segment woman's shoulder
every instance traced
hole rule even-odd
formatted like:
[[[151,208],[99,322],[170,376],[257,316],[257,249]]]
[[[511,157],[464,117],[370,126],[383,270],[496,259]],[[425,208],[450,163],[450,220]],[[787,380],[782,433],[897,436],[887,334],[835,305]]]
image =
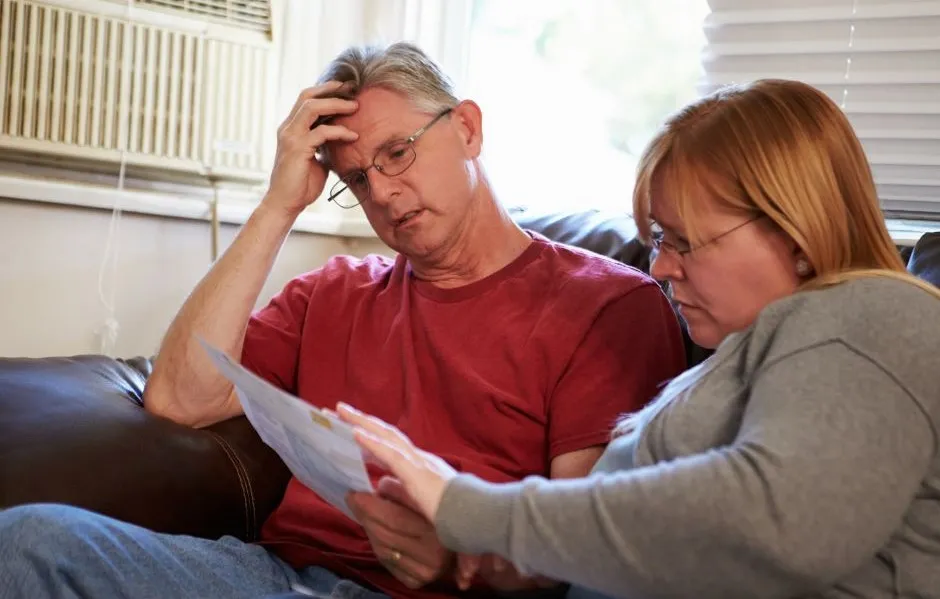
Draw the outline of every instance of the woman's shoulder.
[[[748,352],[750,359],[763,365],[796,353],[840,342],[850,351],[860,354],[898,379],[907,381],[916,386],[936,378],[936,360],[940,353],[940,298],[911,282],[895,278],[873,276],[852,280],[817,290],[800,292],[773,304],[763,311],[748,333]]]

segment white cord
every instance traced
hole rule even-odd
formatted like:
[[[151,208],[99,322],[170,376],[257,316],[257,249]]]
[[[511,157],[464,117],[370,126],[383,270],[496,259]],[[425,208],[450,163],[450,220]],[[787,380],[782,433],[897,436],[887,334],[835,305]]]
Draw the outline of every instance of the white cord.
[[[119,249],[119,234],[122,212],[120,203],[124,192],[124,182],[126,167],[126,151],[122,150],[116,198],[110,221],[103,259],[99,270],[98,283],[98,290],[99,298],[106,311],[106,318],[99,332],[100,342],[99,352],[105,355],[112,356],[114,351],[119,331],[119,324],[116,317],[116,291],[118,283],[117,272]],[[110,260],[110,285],[109,294],[105,295],[106,277],[109,262]]]
[[[121,202],[124,192],[127,157],[127,136],[126,130],[120,141],[120,165],[115,203],[112,212],[103,256],[98,275],[98,291],[99,299],[106,312],[106,317],[98,332],[100,353],[113,357],[120,327],[116,314],[116,294],[118,283],[117,269],[119,252],[119,234],[122,215]],[[127,0],[125,7],[125,26],[131,25],[134,0]],[[129,72],[129,54],[126,42],[122,51],[123,67],[125,72]],[[110,284],[109,292],[105,294],[106,278]],[[110,262],[110,276],[105,275]],[[128,107],[122,107],[125,111]]]
[[[843,80],[844,83],[840,108],[844,111],[846,106],[848,91],[848,85],[851,69],[852,54],[854,47],[855,25],[857,10],[857,0],[853,0],[850,20],[850,24],[847,55],[846,58],[846,63]]]

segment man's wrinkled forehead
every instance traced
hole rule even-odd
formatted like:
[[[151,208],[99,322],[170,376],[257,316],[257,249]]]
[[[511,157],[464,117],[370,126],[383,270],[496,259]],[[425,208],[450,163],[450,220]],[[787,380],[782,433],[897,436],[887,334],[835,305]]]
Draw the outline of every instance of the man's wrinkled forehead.
[[[412,122],[418,120],[420,115],[409,101],[398,94],[381,88],[370,88],[360,93],[356,100],[360,103],[357,111],[348,115],[338,115],[331,120],[330,124],[345,127],[359,134],[359,138],[353,142],[328,142],[325,147],[329,160],[330,168],[337,172],[359,169],[367,167],[378,150],[392,141],[406,138],[414,132],[411,130]],[[412,128],[417,129],[420,125]]]

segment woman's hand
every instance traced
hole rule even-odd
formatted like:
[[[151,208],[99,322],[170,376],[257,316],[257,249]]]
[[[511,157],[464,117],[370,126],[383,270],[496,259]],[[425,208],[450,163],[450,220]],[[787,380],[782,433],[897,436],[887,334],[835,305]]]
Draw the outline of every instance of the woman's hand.
[[[396,428],[375,417],[363,413],[350,406],[341,403],[337,407],[337,412],[340,418],[356,428],[355,437],[360,446],[381,466],[397,477],[415,506],[430,522],[434,522],[447,483],[458,473],[440,457],[416,448],[409,438]]]

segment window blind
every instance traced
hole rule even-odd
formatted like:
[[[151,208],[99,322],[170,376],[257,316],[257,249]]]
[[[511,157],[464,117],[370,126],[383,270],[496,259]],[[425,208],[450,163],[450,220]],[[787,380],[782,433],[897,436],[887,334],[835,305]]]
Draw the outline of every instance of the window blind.
[[[940,0],[709,0],[711,11],[705,22],[707,44],[703,61],[705,75],[702,92],[710,92],[722,85],[770,77],[800,80],[820,88],[845,110],[864,146],[871,163],[884,213],[890,217],[940,217]]]

